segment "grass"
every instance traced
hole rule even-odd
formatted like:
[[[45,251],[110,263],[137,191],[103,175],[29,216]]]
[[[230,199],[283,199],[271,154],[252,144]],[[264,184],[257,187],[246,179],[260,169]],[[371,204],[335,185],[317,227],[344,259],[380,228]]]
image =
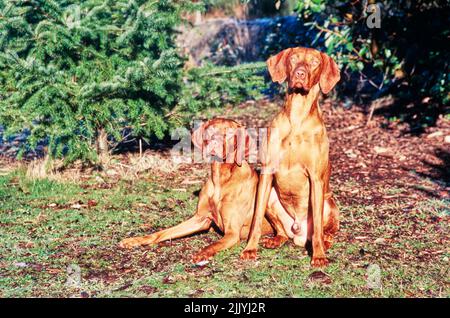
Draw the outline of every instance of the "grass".
[[[397,175],[393,170],[378,169],[380,162],[390,168],[392,159],[367,156],[353,159],[363,161],[367,167],[355,169],[355,163],[343,155],[349,146],[368,154],[377,143],[363,138],[367,132],[351,130],[358,142],[350,141],[339,135],[342,121],[357,127],[366,121],[353,113],[329,112],[330,137],[333,141],[332,161],[335,165],[331,183],[341,210],[341,228],[329,253],[330,265],[322,270],[311,269],[309,256],[301,249],[290,243],[276,250],[260,249],[258,261],[244,262],[238,258],[246,243],[220,253],[207,266],[197,267],[190,262],[192,254],[219,238],[219,234],[210,232],[153,246],[129,250],[118,249],[117,244],[122,238],[149,233],[177,224],[194,213],[201,185],[208,167],[200,165],[173,166],[170,159],[161,152],[142,158],[130,155],[115,161],[112,171],[83,173],[53,175],[48,179],[29,179],[23,167],[13,170],[0,168],[0,297],[376,297],[450,297],[449,256],[449,233],[450,203],[448,197],[439,195],[437,181],[410,169]],[[210,111],[203,116],[209,118],[219,115],[236,119],[250,127],[263,127],[279,108],[278,103],[248,103],[242,106]],[[369,284],[377,279],[370,269],[380,268],[380,284]],[[380,141],[391,133],[375,130]],[[409,167],[417,167],[417,161]]]
[[[421,202],[417,209],[398,220],[397,215],[388,212],[402,208],[402,201],[389,202],[379,206],[369,205],[342,206],[342,228],[337,242],[329,252],[330,266],[319,273],[309,266],[310,258],[301,250],[290,243],[277,250],[262,249],[256,262],[241,262],[238,255],[246,243],[221,253],[205,267],[195,267],[190,262],[191,253],[219,238],[218,234],[211,232],[153,246],[129,251],[116,248],[121,239],[174,225],[192,215],[195,209],[200,184],[183,185],[182,180],[186,175],[172,178],[150,173],[136,180],[117,180],[98,184],[94,176],[81,184],[42,179],[30,181],[20,169],[0,177],[0,297],[255,297],[372,297],[449,296],[448,249],[446,245],[448,232],[448,224],[430,222],[430,218],[448,217],[448,202],[436,199]],[[367,288],[367,266],[377,264],[381,270],[381,288]],[[66,285],[70,265],[81,268],[79,285]],[[402,193],[401,189],[393,189],[390,193]],[[386,239],[376,243],[376,238]]]

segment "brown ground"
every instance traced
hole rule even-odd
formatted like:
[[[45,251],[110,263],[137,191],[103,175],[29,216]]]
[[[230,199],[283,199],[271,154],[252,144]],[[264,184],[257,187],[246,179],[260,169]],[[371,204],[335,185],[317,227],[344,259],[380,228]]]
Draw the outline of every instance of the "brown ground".
[[[192,214],[196,199],[193,189],[198,189],[207,172],[207,166],[200,164],[171,167],[168,152],[148,151],[144,158],[159,158],[155,163],[138,161],[142,167],[135,170],[136,156],[127,154],[116,156],[117,162],[109,169],[101,173],[90,170],[81,172],[76,169],[59,178],[78,180],[89,197],[90,190],[123,188],[125,192],[131,194],[135,191],[148,193],[149,202],[132,201],[129,218],[146,222],[139,225],[127,224],[132,232],[114,229],[114,237],[107,231],[100,236],[105,244],[93,249],[81,247],[76,241],[61,246],[53,257],[60,258],[67,257],[87,270],[82,279],[108,285],[121,285],[116,293],[134,293],[136,288],[149,295],[168,296],[189,295],[184,286],[201,292],[192,296],[242,295],[252,296],[315,295],[344,296],[365,295],[365,287],[353,286],[349,277],[354,275],[361,280],[359,269],[365,270],[368,264],[379,264],[382,269],[385,288],[378,296],[448,296],[449,214],[449,143],[444,140],[450,134],[450,121],[441,117],[435,127],[427,128],[424,134],[416,137],[407,133],[407,125],[388,121],[381,116],[376,116],[368,128],[365,114],[357,108],[349,109],[334,107],[327,101],[322,104],[330,142],[331,160],[333,165],[331,185],[341,209],[341,229],[330,252],[331,267],[323,272],[308,273],[309,265],[290,243],[281,250],[262,252],[260,263],[243,264],[239,259],[237,250],[202,269],[190,266],[190,255],[196,250],[218,238],[212,234],[192,237],[132,251],[119,251],[115,245],[122,237],[154,231],[178,222]],[[282,104],[264,101],[221,110],[205,117],[219,115],[236,119],[250,127],[264,127]],[[91,200],[83,200],[42,207],[43,211],[49,210],[62,211],[74,208],[74,204],[80,204],[80,212],[94,210],[95,216],[105,209],[112,214],[121,212],[129,203],[118,203],[117,207],[96,205],[100,197],[95,197]],[[263,273],[276,276],[272,283],[278,286],[277,290],[256,289],[252,287]],[[0,176],[17,167],[21,163],[0,156]],[[143,287],[131,281],[142,275],[143,270],[154,279]],[[301,292],[293,292],[290,286],[283,283],[284,279],[292,280],[291,271],[299,274],[294,286],[301,286]],[[39,284],[32,295],[47,295]],[[319,281],[324,277],[333,283],[319,283],[319,287],[310,282]],[[231,287],[226,291],[216,289],[228,281]],[[143,186],[142,182],[151,189],[136,190],[137,185]],[[184,268],[181,274],[177,266],[182,264]],[[227,274],[231,265],[235,272]],[[309,277],[304,283],[302,274]],[[100,288],[90,294],[101,293]],[[93,174],[99,174],[93,183]],[[246,294],[253,289],[255,294]],[[99,261],[109,265],[99,265]]]

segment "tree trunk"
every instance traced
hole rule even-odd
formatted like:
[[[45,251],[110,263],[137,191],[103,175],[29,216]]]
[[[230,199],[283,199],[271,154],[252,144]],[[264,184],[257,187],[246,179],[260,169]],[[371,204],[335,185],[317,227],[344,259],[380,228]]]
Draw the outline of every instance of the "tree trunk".
[[[201,11],[195,11],[195,18],[194,25],[198,25],[202,23],[202,16]]]
[[[96,148],[99,161],[100,165],[104,167],[108,165],[110,159],[108,145],[107,134],[105,129],[103,128],[99,128],[97,132]]]

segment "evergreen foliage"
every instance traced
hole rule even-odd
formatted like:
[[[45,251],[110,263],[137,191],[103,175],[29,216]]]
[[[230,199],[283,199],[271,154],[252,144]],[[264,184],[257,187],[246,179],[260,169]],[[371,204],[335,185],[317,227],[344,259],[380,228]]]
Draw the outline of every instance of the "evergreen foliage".
[[[193,6],[189,1],[101,0],[89,0],[85,1],[71,0],[58,1],[50,0],[27,0],[23,1],[5,1],[0,3],[0,123],[6,127],[6,136],[26,129],[31,132],[26,145],[32,148],[45,137],[48,141],[48,149],[51,157],[65,157],[68,162],[78,159],[94,161],[98,158],[95,149],[96,140],[103,129],[111,139],[120,142],[124,128],[132,128],[133,135],[146,137],[155,136],[161,139],[169,128],[165,117],[179,102],[176,97],[181,94],[183,85],[182,76],[183,60],[177,52],[174,41],[174,28],[180,21],[180,12]]]
[[[230,68],[209,66],[185,70],[183,57],[179,55],[175,44],[176,26],[182,22],[181,16],[183,12],[202,8],[200,3],[195,4],[188,1],[164,0],[159,1],[137,0],[34,0],[0,2],[0,124],[6,128],[5,137],[27,130],[30,134],[22,149],[34,149],[39,141],[46,139],[50,158],[65,158],[67,164],[79,158],[86,162],[102,161],[102,152],[111,152],[127,135],[148,140],[153,137],[162,138],[167,135],[171,128],[187,124],[195,113],[210,107],[216,107],[257,97],[264,82],[261,70],[265,67],[263,63],[237,66]]]
[[[261,96],[262,91],[268,86],[264,79],[264,74],[266,70],[266,66],[265,62],[258,62],[256,63],[248,63],[230,67],[224,66],[216,66],[209,64],[200,68],[194,68],[188,71],[186,79],[187,83],[183,96],[182,108],[187,114],[191,113],[195,113],[211,107],[219,107],[228,104],[237,104],[250,99],[255,99]]]

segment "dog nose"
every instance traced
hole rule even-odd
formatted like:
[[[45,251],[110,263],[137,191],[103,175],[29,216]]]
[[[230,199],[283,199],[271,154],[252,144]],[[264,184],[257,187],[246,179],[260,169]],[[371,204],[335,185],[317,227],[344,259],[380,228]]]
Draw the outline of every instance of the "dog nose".
[[[302,80],[304,80],[306,77],[306,70],[302,69],[297,69],[295,72],[296,77]]]

